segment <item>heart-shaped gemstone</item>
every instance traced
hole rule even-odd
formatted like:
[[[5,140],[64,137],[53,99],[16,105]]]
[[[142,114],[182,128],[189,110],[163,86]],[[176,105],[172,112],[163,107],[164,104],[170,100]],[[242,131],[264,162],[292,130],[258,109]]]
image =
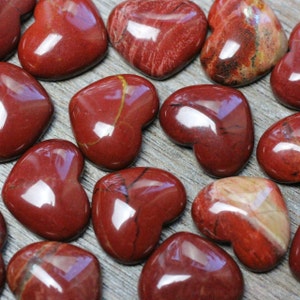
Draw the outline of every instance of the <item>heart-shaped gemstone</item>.
[[[24,70],[10,63],[0,62],[0,163],[15,158],[21,154],[36,142],[48,126],[51,120],[53,113],[53,105],[46,91],[38,81]]]
[[[83,188],[78,180],[83,168],[83,158],[78,148],[73,144],[67,141],[61,140],[47,140],[35,145],[26,152],[17,162],[11,171],[3,187],[2,193],[3,201],[12,214],[25,226],[35,233],[45,238],[53,240],[69,240],[76,237],[83,232],[89,221],[90,211],[89,200]]]
[[[20,38],[21,32],[21,20],[23,19],[33,10],[37,0],[0,0],[0,61],[8,58],[17,47]]]
[[[126,264],[131,264],[139,262],[151,253],[159,240],[163,225],[172,221],[180,215],[184,209],[186,204],[186,195],[184,187],[180,181],[175,176],[164,170],[153,168],[136,167],[109,174],[101,178],[95,186],[94,190],[92,206],[92,219],[95,232],[100,244],[106,252],[119,261]]]
[[[292,241],[289,256],[289,266],[292,273],[296,279],[300,282],[300,226],[299,226]]]
[[[254,134],[253,123],[249,106],[246,98],[242,93],[232,88],[213,85],[196,85],[186,87],[179,90],[172,94],[162,105],[159,118],[162,126],[165,132],[174,142],[184,146],[193,147],[194,152],[199,163],[208,174],[219,177],[231,176],[241,170],[248,160],[253,150],[254,138]]]
[[[212,33],[205,42],[201,54],[201,62],[204,69],[208,76],[214,81],[221,84],[235,86],[239,86],[248,84],[258,79],[270,71],[287,51],[287,38],[281,24],[271,8],[264,1],[250,0],[216,0],[211,7],[208,18],[209,25],[212,29]]]
[[[268,176],[277,181],[283,183],[300,183],[300,113],[296,113],[278,121],[268,128],[261,137],[258,144],[256,152],[258,163]]]
[[[287,208],[283,197],[277,185],[272,181],[267,179],[254,177],[228,177],[216,181],[208,185],[199,192],[194,201],[192,207],[192,216],[194,221],[201,232],[212,239],[221,242],[230,242],[237,256],[241,262],[251,270],[258,272],[263,272],[268,271],[275,267],[286,253],[288,248],[290,237],[290,223]]]
[[[74,134],[78,145],[86,157],[98,166],[105,169],[112,170],[116,170],[124,168],[133,163],[139,153],[142,142],[142,129],[152,121],[156,117],[159,107],[159,100],[154,86],[147,80],[139,76],[126,74],[110,76],[100,80],[86,87],[80,91],[71,99],[69,108],[70,118]]]
[[[101,273],[99,261],[93,254],[83,249],[73,245],[56,242],[45,241],[28,245],[16,252],[9,262],[7,272],[7,279],[9,287],[17,299],[28,300],[38,299],[59,300],[71,299],[74,300],[97,300],[101,299],[102,290],[101,283]]]
[[[34,13],[35,21],[25,32],[20,41],[18,49],[19,59],[24,69],[33,75],[41,79],[54,80],[63,79],[77,75],[90,68],[100,61],[106,53],[108,44],[106,28],[96,7],[91,0],[54,0],[50,1],[46,0],[42,0],[37,3]]]
[[[165,300],[184,299],[188,300],[207,299],[237,300],[242,299],[244,290],[244,283],[242,274],[237,264],[223,249],[203,238],[197,235],[186,232],[180,232],[173,235],[163,242],[149,258],[143,268],[139,282],[139,300]]]
[[[271,86],[274,94],[278,101],[282,104],[289,107],[300,110],[300,59],[299,55],[300,47],[300,22],[293,30],[290,36],[289,43],[289,51],[279,62],[275,67],[271,74]]]
[[[0,250],[2,250],[7,239],[7,229],[6,222],[1,212],[0,213]],[[4,261],[1,252],[0,254],[0,293],[3,288],[5,284],[6,278],[6,270]]]
[[[181,0],[128,0],[122,2],[115,7],[109,16],[107,28],[110,40],[113,46],[128,63],[138,69],[145,74],[156,79],[164,79],[176,73],[189,63],[200,51],[205,39],[207,30],[207,22],[206,17],[201,8],[191,1]]]

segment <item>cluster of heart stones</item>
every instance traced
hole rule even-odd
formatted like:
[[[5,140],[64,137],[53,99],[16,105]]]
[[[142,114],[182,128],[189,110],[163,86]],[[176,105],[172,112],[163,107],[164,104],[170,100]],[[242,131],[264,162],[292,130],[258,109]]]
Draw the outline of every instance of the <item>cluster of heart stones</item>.
[[[110,14],[106,28],[96,7],[91,0],[16,1],[0,0],[0,36],[8,32],[0,42],[0,59],[5,60],[17,51],[22,68],[6,62],[0,62],[0,163],[17,160],[2,189],[2,198],[7,208],[18,221],[45,241],[31,244],[21,249],[10,259],[6,273],[2,256],[0,260],[0,282],[2,289],[6,280],[17,299],[100,299],[102,292],[100,263],[92,253],[68,243],[82,234],[88,226],[90,218],[97,238],[104,251],[121,264],[136,264],[146,260],[138,285],[140,300],[176,299],[242,299],[244,292],[243,274],[235,260],[217,244],[230,243],[238,260],[252,272],[266,272],[275,268],[287,252],[290,240],[290,221],[285,200],[276,183],[300,183],[300,115],[296,113],[274,124],[262,135],[257,148],[258,163],[270,179],[237,176],[249,160],[254,148],[254,124],[247,98],[234,87],[250,84],[271,71],[271,86],[278,101],[289,107],[300,109],[300,80],[297,76],[300,26],[294,28],[289,43],[279,21],[269,6],[262,1],[215,0],[207,18],[199,6],[188,0],[126,0],[117,5]],[[164,132],[174,143],[192,148],[200,167],[209,175],[218,178],[200,191],[192,203],[191,216],[202,236],[188,232],[178,232],[159,244],[162,227],[176,220],[186,208],[187,197],[184,185],[176,176],[164,170],[152,167],[131,167],[138,156],[142,143],[142,130],[158,116]],[[107,53],[109,41],[126,62],[139,71],[141,75],[119,74],[100,79],[79,91],[70,99],[69,110],[70,123],[77,145],[61,139],[39,140],[50,125],[55,111],[48,93],[37,80],[61,80],[79,75],[102,61]],[[188,86],[178,90],[168,97],[159,109],[159,98],[155,87],[144,75],[161,81],[179,72],[200,53],[200,63],[213,84]],[[109,173],[95,184],[91,207],[87,195],[80,182],[85,159]],[[293,239],[288,262],[292,273],[300,282],[300,233],[299,229]],[[21,35],[21,21],[34,11],[35,22]],[[0,214],[0,250],[6,241],[7,231],[4,218]],[[212,34],[206,38],[208,26]]]

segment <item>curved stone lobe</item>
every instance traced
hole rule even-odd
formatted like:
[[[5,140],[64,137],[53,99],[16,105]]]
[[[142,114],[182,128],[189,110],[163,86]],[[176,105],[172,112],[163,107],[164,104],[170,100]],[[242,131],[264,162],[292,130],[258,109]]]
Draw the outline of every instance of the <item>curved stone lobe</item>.
[[[299,226],[293,238],[290,250],[289,257],[289,266],[292,273],[295,278],[300,282],[300,226]]]

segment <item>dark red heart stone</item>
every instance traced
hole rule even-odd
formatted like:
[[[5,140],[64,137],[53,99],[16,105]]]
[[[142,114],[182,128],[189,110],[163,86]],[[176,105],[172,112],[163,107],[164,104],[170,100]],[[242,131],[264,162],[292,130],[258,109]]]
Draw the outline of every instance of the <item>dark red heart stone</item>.
[[[189,63],[200,51],[205,39],[207,30],[207,22],[206,17],[201,8],[191,1],[183,0],[177,0],[173,1],[165,0],[129,0],[122,2],[115,7],[109,16],[107,28],[110,40],[113,46],[127,62],[145,74],[156,79],[165,79],[176,73]]]
[[[25,226],[35,233],[47,239],[54,240],[69,240],[74,238],[81,234],[88,224],[90,215],[90,207],[88,198],[83,188],[78,180],[83,168],[83,158],[78,148],[70,142],[56,139],[58,140],[48,140],[35,145],[26,152],[17,162],[11,171],[3,187],[2,193],[3,201],[11,213]]]
[[[212,176],[223,177],[232,175],[240,171],[246,164],[252,152],[254,143],[254,131],[252,118],[250,108],[247,100],[242,93],[232,88],[213,85],[196,85],[186,87],[179,90],[174,93],[166,99],[161,108],[159,117],[161,125],[166,134],[176,143],[185,146],[192,147],[198,161],[205,171]]]
[[[289,255],[289,266],[292,273],[295,278],[300,282],[300,226],[299,226],[292,241],[292,242]]]
[[[3,248],[7,239],[7,229],[6,222],[1,212],[0,215],[0,250],[3,250]],[[0,253],[0,293],[4,287],[6,280],[6,270],[4,261],[2,255],[2,253]]]
[[[54,110],[53,105],[46,91],[38,81],[24,70],[10,63],[0,62],[0,163],[13,159],[23,153],[39,139],[50,123]]]
[[[197,235],[186,232],[180,232],[173,235],[163,242],[149,258],[143,268],[139,281],[138,291],[140,300],[166,300],[183,299],[187,300],[206,299],[238,300],[243,298],[244,288],[244,283],[242,274],[237,264],[223,249],[203,238]]]
[[[136,167],[109,174],[101,178],[95,186],[94,190],[92,206],[92,219],[95,232],[100,244],[106,252],[120,262],[127,264],[133,264],[139,262],[151,253],[159,240],[162,228],[162,226],[176,219],[184,210],[186,203],[186,193],[183,185],[175,176],[168,172],[160,169],[152,168]]]

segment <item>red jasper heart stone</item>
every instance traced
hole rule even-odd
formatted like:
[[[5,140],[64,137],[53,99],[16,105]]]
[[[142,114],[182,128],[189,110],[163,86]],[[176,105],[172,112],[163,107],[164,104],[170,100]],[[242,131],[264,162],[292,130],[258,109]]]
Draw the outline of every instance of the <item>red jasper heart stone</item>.
[[[7,279],[9,287],[17,299],[29,300],[36,299],[63,300],[67,299],[78,300],[97,300],[101,299],[102,290],[101,285],[101,272],[99,263],[96,257],[91,253],[74,245],[55,242],[44,241],[31,244],[21,249],[13,256],[9,262],[7,270]]]
[[[18,49],[19,59],[24,69],[33,75],[42,79],[55,80],[68,78],[76,75],[90,68],[100,61],[106,53],[108,44],[106,28],[95,5],[89,0],[71,0],[67,1],[61,0],[42,0],[37,3],[34,13],[35,21],[25,32],[20,41]]]
[[[199,163],[208,174],[219,177],[223,177],[232,175],[240,171],[247,162],[253,150],[254,138],[254,131],[251,113],[247,100],[242,93],[232,88],[213,85],[197,85],[185,87],[179,90],[174,93],[166,99],[161,108],[159,117],[161,125],[166,134],[176,143],[185,146],[192,147]]]
[[[186,232],[180,232],[171,236],[160,245],[150,257],[144,266],[140,277],[138,290],[140,300],[165,300],[184,299],[188,300],[205,299],[239,300],[243,298],[244,288],[244,283],[242,274],[237,264],[223,249],[203,238],[197,235]]]
[[[83,232],[89,222],[90,210],[89,200],[83,188],[78,180],[83,168],[83,158],[78,148],[73,144],[67,141],[61,140],[48,140],[35,145],[29,149],[17,162],[11,171],[3,187],[2,194],[3,201],[11,213],[25,226],[35,233],[47,239],[54,240],[69,240],[74,238]]]
[[[145,74],[156,79],[164,79],[172,75],[180,70],[190,62],[200,51],[205,39],[207,30],[207,22],[206,17],[201,8],[191,1],[183,0],[177,0],[173,1],[165,0],[129,0],[122,2],[115,7],[109,16],[107,28],[110,40],[113,46],[128,63],[138,69]]]
[[[159,240],[162,228],[162,226],[176,219],[184,210],[186,203],[186,195],[184,187],[180,181],[173,175],[166,171],[159,169],[138,167],[124,170],[106,175],[99,180],[96,184],[94,190],[92,206],[92,216],[93,226],[97,237],[103,249],[113,257],[119,261],[126,264],[131,264],[139,262],[151,253]]]
[[[0,213],[0,250],[3,250],[5,243],[7,239],[7,227],[6,222],[1,212]],[[2,254],[0,254],[0,293],[4,287],[6,279],[6,270],[5,263],[3,259]]]
[[[289,256],[289,266],[292,273],[296,280],[298,280],[300,283],[300,226],[299,226],[293,238],[291,245]]]
[[[50,123],[54,110],[53,105],[46,91],[38,81],[24,70],[10,63],[0,62],[0,163],[13,159],[23,153],[39,139]]]
[[[225,243],[230,242],[237,256],[242,263],[251,270],[257,272],[262,272],[269,271],[277,265],[286,253],[289,245],[290,237],[290,222],[285,201],[277,185],[272,181],[264,178],[250,177],[228,177],[216,181],[208,185],[199,192],[194,201],[192,207],[192,217],[199,230],[208,237],[216,241]]]
[[[142,129],[152,121],[156,117],[159,107],[159,102],[155,87],[147,80],[139,76],[126,74],[110,76],[93,83],[80,91],[72,97],[69,107],[69,111],[72,128],[78,145],[85,156],[95,164],[101,168],[111,170],[116,170],[124,168],[128,166],[134,162],[138,155],[142,144]]]

